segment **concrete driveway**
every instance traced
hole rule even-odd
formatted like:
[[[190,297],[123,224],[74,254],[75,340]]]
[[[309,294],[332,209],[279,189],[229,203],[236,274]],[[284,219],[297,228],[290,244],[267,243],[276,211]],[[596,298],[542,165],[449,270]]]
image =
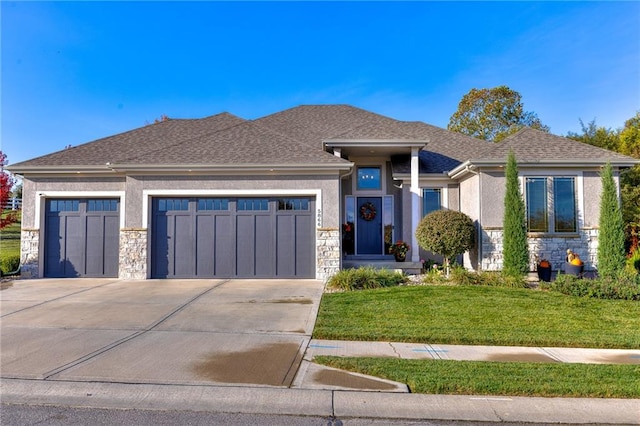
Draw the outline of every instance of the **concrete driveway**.
[[[117,382],[122,383],[205,384],[246,384],[271,386],[291,386],[310,338],[323,288],[322,282],[314,280],[165,280],[125,281],[113,279],[43,279],[17,282],[0,290],[1,342],[1,374],[3,378]]]

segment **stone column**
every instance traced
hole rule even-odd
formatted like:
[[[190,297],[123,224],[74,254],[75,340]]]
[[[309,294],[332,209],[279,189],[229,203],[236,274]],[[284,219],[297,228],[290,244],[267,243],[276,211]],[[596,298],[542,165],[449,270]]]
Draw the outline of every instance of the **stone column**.
[[[148,261],[147,250],[148,246],[147,237],[147,229],[124,228],[120,230],[119,267],[119,278],[123,279],[142,280],[147,278],[147,267]]]
[[[318,228],[317,231],[316,243],[317,253],[317,261],[316,278],[325,281],[340,270],[340,230],[335,228]]]
[[[23,229],[21,231],[21,253],[20,257],[21,269],[21,277],[29,279],[39,278],[39,229]]]

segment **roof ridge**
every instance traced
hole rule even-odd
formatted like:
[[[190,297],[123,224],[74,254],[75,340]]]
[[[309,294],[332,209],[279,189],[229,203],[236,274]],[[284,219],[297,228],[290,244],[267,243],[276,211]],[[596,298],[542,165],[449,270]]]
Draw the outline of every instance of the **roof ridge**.
[[[332,136],[325,139],[337,139],[341,136],[349,133],[361,128],[371,125],[371,123],[363,123],[363,124],[353,127],[337,135]],[[415,136],[411,135],[407,133],[403,129],[397,132],[403,135],[409,139],[415,139]],[[376,138],[367,138],[372,140],[376,140]],[[375,126],[378,123],[374,123]],[[399,123],[395,123],[393,124],[397,124]]]

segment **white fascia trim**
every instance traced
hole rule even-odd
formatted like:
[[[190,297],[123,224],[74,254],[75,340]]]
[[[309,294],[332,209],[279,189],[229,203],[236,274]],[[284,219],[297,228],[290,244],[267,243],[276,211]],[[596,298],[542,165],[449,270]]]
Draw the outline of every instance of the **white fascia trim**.
[[[34,202],[35,209],[33,229],[40,229],[41,219],[41,213],[44,209],[44,201],[48,198],[120,198],[120,228],[124,228],[125,222],[125,191],[36,191]]]
[[[429,141],[428,139],[328,139],[323,141],[323,144],[328,147],[365,147],[369,146],[376,147],[401,147],[422,148],[426,146]]]
[[[13,173],[22,175],[27,174],[56,174],[54,175],[67,174],[72,175],[88,173],[89,174],[110,174],[114,171],[107,165],[83,166],[79,165],[77,166],[73,165],[57,166],[32,166],[20,167],[18,164],[16,167],[10,166],[4,167]]]
[[[148,228],[149,221],[150,203],[152,197],[163,197],[167,196],[184,197],[221,197],[256,196],[313,196],[316,200],[316,223],[317,227],[322,227],[322,189],[252,189],[230,190],[157,190],[143,190],[142,209],[142,226],[144,229]]]
[[[234,174],[251,172],[252,173],[293,172],[303,172],[307,174],[311,172],[331,172],[349,170],[354,164],[346,161],[342,163],[332,163],[328,164],[320,163],[302,163],[287,165],[275,165],[233,164],[213,165],[209,164],[177,165],[149,165],[127,164],[114,164],[110,166],[114,171],[125,172],[160,172],[165,174],[169,173],[200,172]]]
[[[546,160],[517,160],[517,165],[519,169],[537,168],[570,168],[574,169],[579,168],[595,168],[604,166],[608,161],[601,159],[589,159],[559,160],[548,159]],[[506,165],[506,158],[504,161],[490,160],[468,160],[456,167],[448,173],[451,178],[455,179],[465,174],[465,172],[473,172],[478,167],[489,167],[504,168]],[[640,160],[629,158],[629,160],[611,160],[609,161],[613,167],[624,168],[628,168],[640,164]]]

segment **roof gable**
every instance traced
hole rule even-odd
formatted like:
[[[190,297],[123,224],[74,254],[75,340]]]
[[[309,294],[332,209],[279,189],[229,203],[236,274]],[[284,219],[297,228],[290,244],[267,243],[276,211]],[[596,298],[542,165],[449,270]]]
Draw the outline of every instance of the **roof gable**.
[[[539,163],[543,162],[575,164],[576,163],[595,162],[599,163],[614,162],[634,163],[638,160],[621,154],[571,139],[555,135],[531,128],[524,128],[498,143],[492,144],[493,146],[476,156],[470,156],[472,162],[505,162],[509,151],[513,151],[519,163]]]

